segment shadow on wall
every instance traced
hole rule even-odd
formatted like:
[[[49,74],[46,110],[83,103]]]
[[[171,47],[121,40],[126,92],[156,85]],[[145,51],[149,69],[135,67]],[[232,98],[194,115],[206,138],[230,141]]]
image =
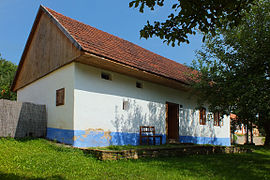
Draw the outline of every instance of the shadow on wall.
[[[0,137],[11,137],[15,138],[32,137],[45,137],[46,135],[47,121],[46,106],[44,105],[37,105],[32,103],[20,102],[5,100],[0,100]]]
[[[195,111],[197,110],[188,109],[184,109],[180,111],[180,121],[179,126],[180,142],[186,143],[205,144],[215,144],[216,138],[216,134],[215,130],[213,126],[213,120],[208,120],[206,121],[206,125],[200,125],[199,122],[199,116],[198,112]]]
[[[151,102],[147,103],[147,108],[144,108],[143,105],[138,104],[135,100],[129,100],[129,106],[127,110],[122,110],[119,106],[115,106],[115,119],[111,121],[117,132],[113,135],[110,144],[113,145],[128,145],[126,144],[135,145],[139,145],[139,126],[155,126],[156,134],[164,134],[165,130],[165,105],[159,103],[155,103]]]
[[[179,132],[180,136],[194,136],[196,134],[195,130],[197,129],[197,125],[195,121],[194,122],[195,116],[194,118],[195,114],[194,110],[184,109],[180,109],[179,116]]]

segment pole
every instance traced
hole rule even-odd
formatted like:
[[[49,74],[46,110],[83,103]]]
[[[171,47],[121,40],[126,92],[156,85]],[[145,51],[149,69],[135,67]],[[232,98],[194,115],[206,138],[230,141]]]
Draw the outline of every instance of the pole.
[[[253,125],[251,120],[250,124],[251,122],[250,129],[250,135],[251,141],[250,141],[252,145],[254,144],[253,141]]]
[[[246,119],[246,140],[245,144],[249,144],[249,140],[248,136],[249,126],[248,125],[249,123]]]

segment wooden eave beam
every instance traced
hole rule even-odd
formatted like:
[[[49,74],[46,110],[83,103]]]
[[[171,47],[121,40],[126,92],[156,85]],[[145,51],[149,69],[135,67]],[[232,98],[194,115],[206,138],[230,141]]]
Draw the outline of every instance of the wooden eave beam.
[[[98,55],[87,52],[83,52],[85,53],[79,57],[75,59],[75,62],[80,62],[80,63],[111,71],[126,75],[131,76],[138,79],[148,81],[162,85],[168,87],[184,91],[186,91],[190,90],[190,85],[187,84],[177,80],[168,78],[169,77],[163,77],[163,76],[134,67],[106,58]]]

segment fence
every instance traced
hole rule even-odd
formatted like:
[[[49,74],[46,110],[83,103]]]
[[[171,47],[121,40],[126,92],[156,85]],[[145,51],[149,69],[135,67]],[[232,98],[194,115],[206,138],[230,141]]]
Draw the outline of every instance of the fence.
[[[47,121],[46,106],[44,105],[39,105],[31,103],[11,101],[2,99],[0,99],[0,137],[10,137],[21,138],[30,136],[33,137],[45,137],[46,135]]]

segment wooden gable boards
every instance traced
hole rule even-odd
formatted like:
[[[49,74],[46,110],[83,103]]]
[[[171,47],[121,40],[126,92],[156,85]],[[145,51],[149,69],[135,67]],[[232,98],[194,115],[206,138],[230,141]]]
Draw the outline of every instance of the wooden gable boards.
[[[55,18],[42,6],[41,6],[36,17],[35,21],[28,39],[16,74],[11,90],[16,91],[33,82],[38,79],[63,66],[71,62],[75,59],[81,55],[81,49],[80,45],[76,42]]]

